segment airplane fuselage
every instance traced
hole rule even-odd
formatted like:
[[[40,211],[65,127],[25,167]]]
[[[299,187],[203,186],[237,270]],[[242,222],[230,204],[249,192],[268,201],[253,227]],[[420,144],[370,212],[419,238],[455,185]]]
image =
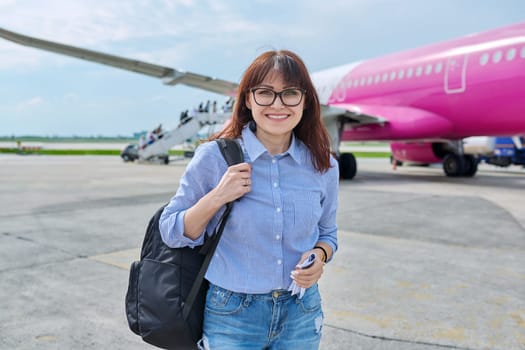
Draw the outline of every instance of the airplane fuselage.
[[[525,23],[515,25],[417,49],[407,51],[336,68],[312,74],[317,87],[322,103],[365,114],[384,117],[387,123],[345,127],[341,140],[352,141],[375,140],[415,140],[456,139],[479,135],[512,135],[525,133]]]

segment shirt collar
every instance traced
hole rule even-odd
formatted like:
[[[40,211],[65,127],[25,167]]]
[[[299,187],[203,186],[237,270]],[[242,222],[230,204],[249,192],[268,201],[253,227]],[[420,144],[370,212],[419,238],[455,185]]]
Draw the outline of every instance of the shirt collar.
[[[249,127],[245,126],[242,132],[242,137],[245,148],[248,155],[251,161],[254,161],[263,154],[268,152],[265,147],[256,137],[253,131],[251,131]],[[294,161],[301,165],[304,162],[306,154],[306,150],[304,145],[301,141],[297,139],[292,132],[292,138],[289,149],[282,154],[281,156],[290,155]]]

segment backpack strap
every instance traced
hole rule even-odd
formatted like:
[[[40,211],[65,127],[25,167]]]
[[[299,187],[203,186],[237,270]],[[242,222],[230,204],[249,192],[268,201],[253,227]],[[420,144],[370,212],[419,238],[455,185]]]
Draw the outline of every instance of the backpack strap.
[[[244,161],[244,155],[241,147],[239,143],[236,139],[224,138],[215,139],[223,156],[229,166],[241,163]],[[222,229],[225,224],[232,207],[233,202],[226,203],[226,208],[218,222],[214,233],[209,237],[205,241],[199,252],[201,255],[208,255],[209,251],[212,251],[211,256],[222,234]]]
[[[183,319],[186,320],[190,312],[196,298],[202,286],[205,274],[207,270],[219,241],[233,204],[233,202],[228,202],[225,210],[221,217],[213,235],[206,241],[200,251],[201,254],[206,254],[204,261],[194,282],[186,301],[183,306]],[[242,149],[239,143],[236,139],[231,139],[221,138],[216,140],[217,143],[224,158],[229,166],[244,162],[244,157]]]
[[[236,139],[221,138],[216,140],[219,146],[221,152],[228,165],[229,166],[241,163],[244,161],[244,157],[242,149],[239,143]]]

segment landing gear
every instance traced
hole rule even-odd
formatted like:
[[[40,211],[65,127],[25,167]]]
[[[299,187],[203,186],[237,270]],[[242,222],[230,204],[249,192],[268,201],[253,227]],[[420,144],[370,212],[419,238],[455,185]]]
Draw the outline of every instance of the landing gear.
[[[450,177],[472,177],[476,174],[478,167],[478,160],[472,155],[467,154],[466,156],[464,153],[463,144],[463,140],[456,140],[450,142],[449,153],[446,154],[443,159],[443,169],[446,175]]]
[[[460,155],[453,153],[449,153],[444,157],[443,164],[443,169],[446,175],[450,177],[457,177],[461,176],[468,177],[472,177],[476,174],[478,167],[478,163],[474,156],[470,155]]]
[[[469,177],[473,177],[476,173],[478,169],[478,160],[472,155],[465,155],[464,158],[466,166],[465,172],[462,176]]]
[[[340,155],[339,159],[339,163],[340,177],[343,179],[353,179],[355,176],[357,172],[357,165],[356,160],[353,154],[351,153],[344,153]]]

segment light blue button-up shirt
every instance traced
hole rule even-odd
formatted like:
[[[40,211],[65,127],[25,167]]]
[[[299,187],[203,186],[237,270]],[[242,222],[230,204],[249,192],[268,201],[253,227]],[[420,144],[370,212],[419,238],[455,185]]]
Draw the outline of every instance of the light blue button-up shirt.
[[[325,173],[318,173],[312,165],[309,151],[301,141],[293,137],[289,149],[285,153],[272,156],[260,142],[249,128],[244,128],[240,141],[246,162],[251,163],[251,191],[235,202],[217,249],[205,276],[210,282],[231,291],[245,293],[266,293],[276,289],[287,289],[291,283],[290,273],[300,261],[301,255],[320,241],[328,243],[335,253],[337,249],[337,235],[336,216],[339,172],[337,162],[331,157],[331,168]],[[163,241],[170,247],[197,246],[203,244],[204,234],[194,241],[184,236],[184,215],[200,198],[217,186],[228,167],[216,142],[208,142],[199,146],[180,180],[180,186],[161,216],[159,225]],[[223,209],[207,224],[207,233],[213,233]]]

